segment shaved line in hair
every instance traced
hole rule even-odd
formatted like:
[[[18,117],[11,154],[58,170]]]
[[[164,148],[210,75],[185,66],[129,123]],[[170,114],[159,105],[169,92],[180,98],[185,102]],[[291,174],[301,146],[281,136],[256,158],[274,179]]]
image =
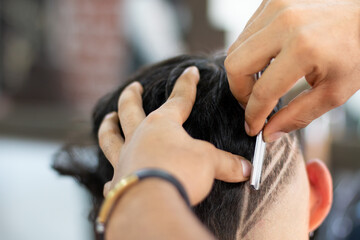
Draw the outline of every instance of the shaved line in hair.
[[[264,170],[262,174],[262,181],[265,181],[268,176],[272,173],[272,171],[277,163],[279,162],[277,161],[270,161],[269,166],[266,168]],[[276,159],[280,159],[281,155],[283,154],[286,149],[286,145],[281,145],[276,149],[275,154],[272,158]]]
[[[246,196],[244,196],[240,216],[240,223],[236,235],[238,240],[244,238],[256,224],[259,220],[271,206],[272,203],[276,201],[276,196],[278,196],[280,191],[284,190],[284,184],[286,184],[290,181],[297,164],[296,159],[300,153],[298,146],[298,140],[295,134],[288,134],[272,144],[268,145],[264,164],[262,185],[259,191],[252,190],[248,183],[245,187]]]
[[[239,226],[242,226],[243,224],[244,218],[245,220],[245,215],[247,211],[249,198],[250,190],[250,188],[249,187],[245,187],[245,193],[243,199],[243,203],[242,203],[244,207],[243,211],[241,211],[240,215]]]
[[[249,196],[250,192],[250,188],[249,187],[245,187],[245,192],[244,194],[242,206],[244,207],[241,212],[240,217],[240,222],[239,226],[242,226],[245,219],[245,214],[247,213],[248,209]],[[272,152],[273,149],[276,149],[276,154],[273,158],[278,159],[285,149],[286,145],[281,143],[282,139],[280,139],[275,142],[267,147],[267,152]],[[278,161],[267,161],[265,162],[270,162],[270,167],[264,169],[265,173],[263,173],[263,182],[271,172],[277,162]],[[269,157],[268,155],[265,157]]]
[[[267,158],[265,162],[264,163],[264,168],[263,172],[262,181],[265,182],[267,178],[270,174],[274,172],[274,169],[279,168],[281,168],[283,163],[291,157],[287,156],[291,151],[291,146],[295,143],[296,145],[296,138],[292,139],[287,135],[285,135],[281,140],[270,145],[269,146],[267,150]]]

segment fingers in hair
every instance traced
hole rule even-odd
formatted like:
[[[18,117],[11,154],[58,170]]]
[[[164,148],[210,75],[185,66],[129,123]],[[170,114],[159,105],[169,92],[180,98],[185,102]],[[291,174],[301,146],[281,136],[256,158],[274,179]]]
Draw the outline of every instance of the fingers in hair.
[[[143,88],[139,82],[134,82],[126,87],[119,97],[118,106],[118,113],[122,129],[126,138],[132,134],[138,126],[146,117],[142,104],[142,98]]]
[[[196,92],[197,84],[200,78],[199,71],[195,66],[187,68],[177,80],[170,96],[163,106],[160,107],[159,111],[163,113],[168,117],[171,118],[181,124],[182,124],[186,121],[190,114],[194,104],[196,96]]]
[[[98,133],[98,137],[99,145],[102,150],[104,154],[111,164],[114,167],[117,160],[118,160],[120,153],[122,147],[124,142],[123,138],[121,137],[120,130],[118,126],[118,116],[116,112],[112,112],[112,113],[107,114],[101,124]]]

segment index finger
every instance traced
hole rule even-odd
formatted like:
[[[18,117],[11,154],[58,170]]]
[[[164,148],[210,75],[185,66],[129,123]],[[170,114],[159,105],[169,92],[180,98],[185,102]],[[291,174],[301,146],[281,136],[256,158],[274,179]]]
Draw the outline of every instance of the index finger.
[[[307,67],[306,64],[302,64],[296,59],[286,52],[284,51],[278,55],[265,71],[259,80],[255,84],[251,94],[245,111],[246,131],[251,136],[258,134],[263,127],[266,119],[271,113],[281,97],[286,94],[298,80],[306,74]]]
[[[121,138],[120,130],[118,126],[118,117],[116,112],[113,112],[106,115],[101,124],[98,133],[98,137],[99,145],[104,154],[114,168],[116,165],[116,160],[117,162],[120,155],[120,153],[121,149],[124,143],[124,141],[122,137]]]
[[[166,102],[160,107],[158,111],[166,114],[168,118],[172,119],[181,124],[182,124],[186,121],[190,114],[195,101],[196,95],[196,88],[200,77],[198,69],[194,66],[186,68],[181,75],[177,80],[170,96]]]
[[[143,89],[142,85],[138,82],[134,82],[127,86],[121,94],[118,101],[118,113],[122,129],[125,135],[125,139],[133,133],[138,126],[145,118],[145,113],[143,109],[142,102],[142,95]]]
[[[281,49],[281,40],[280,38],[281,34],[277,34],[273,36],[272,32],[278,33],[277,27],[273,25],[259,31],[248,39],[226,58],[224,63],[226,70],[230,89],[235,98],[244,106],[247,104],[255,83],[254,78],[254,74],[265,68],[273,58],[277,56]],[[264,39],[268,39],[265,42]]]

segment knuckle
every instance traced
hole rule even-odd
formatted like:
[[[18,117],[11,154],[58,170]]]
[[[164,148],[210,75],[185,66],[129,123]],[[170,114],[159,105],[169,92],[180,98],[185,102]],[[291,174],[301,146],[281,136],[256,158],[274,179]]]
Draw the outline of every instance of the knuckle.
[[[287,5],[288,7],[288,0],[273,0],[269,2],[269,6],[273,9],[282,9],[286,7]]]
[[[298,118],[294,118],[296,119],[293,119],[293,125],[294,129],[300,129],[305,127],[312,121],[310,120],[302,119]]]
[[[214,152],[217,150],[215,146],[216,145],[210,144],[212,143],[207,143],[206,148],[207,148],[207,152],[212,154]]]
[[[268,89],[264,86],[260,84],[255,84],[252,91],[252,96],[259,102],[264,102],[268,100],[269,98],[268,93]]]
[[[233,75],[235,71],[235,67],[234,63],[235,61],[233,59],[232,55],[228,55],[225,60],[224,63],[225,68],[227,72],[229,75]]]
[[[209,159],[214,158],[214,153],[216,153],[216,146],[211,143],[204,140],[199,140],[197,141],[198,145],[197,149],[201,149],[201,153],[202,155],[206,154],[204,159]]]
[[[316,47],[316,44],[313,39],[314,39],[310,32],[305,30],[301,30],[296,33],[296,34],[293,40],[293,45],[294,55],[298,57],[305,56],[309,59],[313,59],[318,57],[319,56],[318,51]]]
[[[255,22],[250,22],[252,23],[248,23],[248,24],[244,29],[240,36],[239,35],[239,40],[243,40],[244,41],[247,37],[251,36],[254,32],[256,32],[257,29],[255,24],[253,23]]]
[[[244,70],[243,62],[241,61],[238,60],[244,58],[240,55],[242,55],[239,51],[236,55],[236,56],[233,54],[227,56],[224,62],[224,66],[226,70],[227,75],[231,78],[233,78],[237,79],[237,78],[242,76],[242,74],[246,71],[242,71]],[[231,80],[230,78],[229,81]]]
[[[335,108],[340,106],[344,104],[346,102],[347,98],[345,94],[344,94],[340,91],[336,89],[328,89],[326,92],[326,93],[323,100],[327,102],[331,108]]]
[[[277,20],[280,25],[284,26],[290,30],[298,24],[300,19],[299,16],[299,12],[297,8],[293,7],[284,7],[282,11],[279,14],[276,20]]]
[[[234,44],[232,44],[228,49],[226,53],[228,55],[230,55],[235,49],[236,45]],[[225,60],[226,62],[226,59]],[[224,63],[225,65],[225,62]]]
[[[248,125],[250,129],[251,130],[252,130],[254,126],[253,125],[254,121],[258,118],[254,115],[252,114],[245,113],[245,120]]]
[[[252,113],[251,114],[247,112],[245,112],[245,120],[249,128],[250,133],[253,133],[258,128],[256,124],[257,124],[256,122],[259,118],[256,114]]]
[[[157,121],[162,118],[163,118],[163,114],[158,111],[153,111],[155,112],[151,112],[146,118],[146,122],[150,124],[151,124]]]
[[[253,126],[252,122],[253,124],[253,121],[257,118],[252,114],[248,114],[250,113],[245,112],[245,121],[251,130]]]

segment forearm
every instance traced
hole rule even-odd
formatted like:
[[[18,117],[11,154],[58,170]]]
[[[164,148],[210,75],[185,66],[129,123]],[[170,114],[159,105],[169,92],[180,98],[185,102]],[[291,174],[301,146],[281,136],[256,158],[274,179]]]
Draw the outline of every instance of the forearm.
[[[111,217],[107,229],[106,240],[129,239],[154,239],[158,240],[165,239],[215,239],[196,218],[180,196],[175,188],[169,183],[165,181],[156,179],[148,179],[132,187],[123,195],[117,204]]]

